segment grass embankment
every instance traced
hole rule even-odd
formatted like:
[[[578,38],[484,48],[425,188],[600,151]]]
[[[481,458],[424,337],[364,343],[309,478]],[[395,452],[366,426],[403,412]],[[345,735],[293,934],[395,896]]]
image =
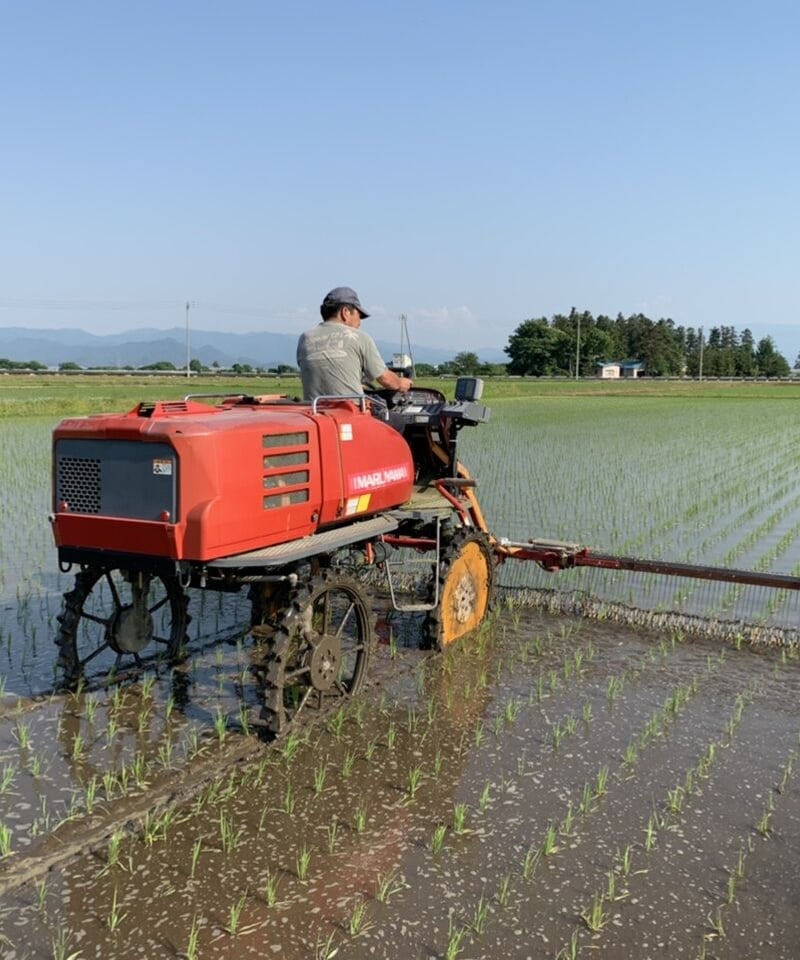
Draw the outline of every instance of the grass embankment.
[[[111,375],[10,375],[0,376],[0,418],[38,416],[58,417],[127,410],[142,400],[183,398],[187,393],[239,393],[300,395],[300,386],[298,377],[279,378],[200,376],[189,381],[176,376],[160,377],[125,374]],[[575,397],[658,397],[770,399],[800,398],[800,382],[774,381],[747,382],[727,380],[702,382],[649,379],[634,381],[566,380],[504,378],[487,380],[483,400],[489,402],[510,399]],[[455,380],[433,378],[419,380],[417,385],[434,388],[452,396]]]

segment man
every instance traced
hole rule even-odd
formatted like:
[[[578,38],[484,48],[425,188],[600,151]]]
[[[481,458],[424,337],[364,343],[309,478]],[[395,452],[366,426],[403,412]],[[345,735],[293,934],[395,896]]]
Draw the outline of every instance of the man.
[[[384,388],[406,393],[412,385],[412,381],[389,370],[380,355],[372,337],[360,329],[361,321],[369,316],[363,309],[355,291],[348,287],[338,287],[328,292],[319,309],[324,322],[300,335],[297,350],[297,362],[300,369],[305,400],[311,400],[322,395],[359,395],[363,393],[363,384],[375,380]]]

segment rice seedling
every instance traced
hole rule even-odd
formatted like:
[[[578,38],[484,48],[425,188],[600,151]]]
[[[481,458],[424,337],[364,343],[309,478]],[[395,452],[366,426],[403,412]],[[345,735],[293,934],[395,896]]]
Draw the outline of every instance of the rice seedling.
[[[327,774],[327,761],[323,761],[314,768],[314,793],[318,798],[324,791]]]
[[[61,927],[51,941],[52,956],[53,960],[80,960],[83,956],[81,949],[71,950],[73,935],[65,928]]]
[[[356,937],[367,930],[372,924],[366,917],[367,903],[364,899],[357,899],[354,904],[347,922],[347,930],[351,937]]]
[[[262,892],[263,899],[267,906],[274,907],[278,902],[278,892],[281,878],[270,870],[267,871]]]
[[[651,815],[645,829],[645,848],[648,852],[654,848],[657,830],[657,818]]]
[[[111,933],[116,933],[122,923],[126,919],[127,914],[122,912],[119,906],[118,899],[118,890],[115,885],[113,892],[111,907],[106,919],[106,925]]]
[[[217,706],[214,713],[214,717],[213,721],[214,729],[219,745],[222,746],[227,736],[228,731],[227,722],[227,718],[221,707]]]
[[[221,846],[224,853],[231,854],[236,850],[240,843],[244,828],[236,829],[232,817],[222,809],[219,816],[218,823]]]
[[[578,937],[577,931],[574,931],[571,936],[569,945],[561,948],[556,955],[555,960],[577,960],[579,954]]]
[[[22,750],[27,750],[31,743],[30,732],[28,725],[18,718],[15,722],[15,725],[13,735],[21,751]]]
[[[296,871],[298,879],[302,882],[306,882],[311,861],[311,853],[305,844],[298,853],[295,860]]]
[[[231,937],[235,937],[239,931],[241,916],[244,907],[247,900],[248,894],[246,890],[234,903],[230,905],[228,915],[228,922],[224,929]]]
[[[489,915],[489,905],[482,892],[475,907],[470,925],[477,936],[481,935],[485,927],[486,921]]]
[[[594,798],[596,799],[605,795],[607,791],[607,784],[609,769],[607,766],[603,766],[598,771],[596,778],[594,792]]]
[[[6,824],[0,821],[0,859],[3,859],[11,855],[12,833]]]
[[[5,764],[0,772],[0,796],[6,794],[14,781],[18,772],[16,767],[11,764]]]
[[[550,823],[547,828],[541,848],[541,852],[543,856],[547,857],[555,855],[560,849],[557,844],[557,840],[558,832],[555,823]]]
[[[453,831],[457,834],[463,834],[466,828],[465,826],[468,809],[467,804],[462,802],[459,802],[454,805],[453,816]]]
[[[597,934],[606,926],[609,921],[609,917],[603,908],[604,900],[602,894],[596,894],[589,908],[581,912],[580,916],[587,928],[593,933]]]
[[[303,736],[294,731],[291,731],[282,746],[281,751],[281,757],[286,763],[290,763],[294,759],[305,740]],[[340,710],[342,717],[342,723],[344,718],[344,710]]]
[[[431,839],[430,848],[433,855],[436,856],[442,849],[447,832],[447,826],[443,824],[438,824],[435,828]]]
[[[199,837],[194,840],[192,850],[190,864],[190,879],[194,880],[202,848],[202,838]]]
[[[375,752],[377,748],[379,742],[378,737],[374,737],[368,741],[367,745],[365,749],[365,757],[368,762],[372,760]]]
[[[193,917],[185,952],[186,960],[199,960],[199,953],[198,949],[200,926],[196,913]]]
[[[366,810],[363,806],[358,806],[354,812],[353,817],[353,828],[355,833],[362,834],[365,832],[367,819]]]
[[[407,799],[413,802],[422,780],[423,772],[421,766],[416,766],[409,770],[407,782]]]
[[[449,922],[448,941],[445,953],[445,960],[456,960],[462,949],[463,942],[468,932],[468,927],[454,927],[452,915]]]
[[[356,756],[355,750],[348,749],[345,753],[342,763],[341,773],[342,779],[348,779],[351,775]]]
[[[706,919],[710,932],[705,935],[705,939],[722,939],[725,935],[725,930],[723,922],[721,908],[717,908],[716,913],[709,912]]]
[[[570,837],[573,835],[574,819],[574,812],[571,800],[568,804],[567,812],[563,820],[559,826],[559,833],[565,837]]]
[[[394,721],[390,721],[387,731],[387,746],[389,750],[393,749],[396,743],[397,733],[397,728]]]
[[[390,899],[394,894],[407,886],[396,869],[393,869],[378,877],[376,893],[375,895],[377,900],[382,903],[388,903]]]
[[[326,827],[327,843],[328,852],[332,855],[334,853],[338,832],[338,821],[334,818],[331,824]]]
[[[443,757],[441,749],[437,749],[434,758],[432,773],[433,780],[437,780],[440,778],[443,765]]]
[[[476,748],[480,747],[484,734],[484,723],[482,719],[477,719],[474,732],[474,744]]]
[[[481,812],[484,813],[489,805],[490,799],[491,784],[487,781],[484,785],[479,800],[479,807]]]

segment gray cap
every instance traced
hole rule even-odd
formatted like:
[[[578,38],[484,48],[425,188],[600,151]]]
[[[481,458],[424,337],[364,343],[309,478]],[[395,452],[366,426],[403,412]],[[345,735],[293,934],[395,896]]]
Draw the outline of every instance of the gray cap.
[[[355,307],[359,312],[363,320],[370,315],[361,306],[357,293],[350,287],[343,286],[335,288],[326,295],[321,306],[323,308],[344,305]]]

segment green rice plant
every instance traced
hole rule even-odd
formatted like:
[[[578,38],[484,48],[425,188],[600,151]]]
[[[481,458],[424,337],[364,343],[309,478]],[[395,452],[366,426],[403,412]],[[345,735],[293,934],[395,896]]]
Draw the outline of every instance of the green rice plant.
[[[596,894],[589,908],[581,912],[580,916],[589,930],[594,933],[600,933],[610,920],[603,907],[604,901],[602,894]]]
[[[581,801],[579,805],[579,811],[583,817],[587,816],[591,813],[594,800],[594,795],[592,786],[588,781],[584,783]]]
[[[596,799],[605,795],[607,791],[607,782],[609,773],[609,769],[606,765],[599,769],[596,777],[594,793],[594,798]]]
[[[495,716],[493,724],[493,730],[495,737],[499,737],[499,736],[503,729],[504,725],[504,720],[503,715],[499,714]]]
[[[350,713],[358,728],[363,730],[364,724],[364,719],[366,704],[365,700],[355,700],[351,702],[350,709]]]
[[[30,745],[31,740],[30,735],[30,730],[27,724],[19,718],[16,718],[13,734],[21,750],[27,749]]]
[[[609,678],[607,685],[607,697],[610,702],[613,703],[622,691],[624,687],[624,679],[620,676],[613,676]]]
[[[323,761],[314,768],[314,791],[316,796],[318,797],[323,793],[327,774],[327,762]]]
[[[122,842],[125,836],[125,832],[122,828],[113,832],[109,840],[106,857],[106,870],[110,869],[118,865],[120,861],[121,847]]]
[[[506,872],[501,878],[496,897],[500,906],[505,909],[509,900],[510,892],[511,874]]]
[[[305,882],[307,878],[311,860],[311,853],[305,844],[298,853],[295,860],[296,870],[298,878],[301,882]]]
[[[194,840],[191,856],[190,879],[194,880],[199,859],[202,847],[202,838],[199,837]]]
[[[239,724],[241,731],[244,736],[248,736],[251,731],[251,727],[249,717],[249,709],[246,704],[247,703],[241,702],[239,710]]]
[[[710,911],[706,918],[710,933],[706,934],[706,939],[722,939],[725,935],[725,930],[722,917],[722,909],[718,907],[716,911],[713,915]]]
[[[193,917],[186,948],[185,955],[186,960],[199,960],[199,953],[198,949],[200,926],[196,913]]]
[[[79,731],[74,737],[71,748],[71,759],[76,762],[81,762],[86,757],[86,745],[85,740],[82,734]]]
[[[314,947],[314,960],[332,960],[338,953],[339,947],[334,945],[335,932],[331,932],[325,940],[319,934]]]
[[[564,735],[564,731],[561,726],[560,721],[557,721],[552,727],[551,731],[552,745],[554,751],[558,750],[560,742]]]
[[[37,897],[37,908],[40,913],[45,912],[48,891],[47,878],[34,882],[34,887]]]
[[[395,721],[390,721],[387,731],[387,746],[389,750],[394,749],[397,737],[397,729]]]
[[[215,732],[220,746],[223,744],[227,736],[228,731],[227,726],[227,719],[221,707],[217,706],[214,713],[214,719],[213,723]]]
[[[343,779],[348,779],[351,775],[353,767],[355,762],[356,756],[355,750],[348,749],[345,753],[342,763],[341,775]]]
[[[474,733],[474,744],[476,748],[480,746],[483,739],[484,733],[484,724],[483,720],[479,718],[476,722]]]
[[[415,734],[418,728],[419,722],[419,716],[416,710],[413,706],[408,706],[407,713],[406,727],[410,735]]]
[[[574,716],[570,714],[564,720],[564,733],[571,736],[574,735],[577,729],[577,722]]]
[[[627,845],[621,852],[618,849],[617,854],[618,869],[622,876],[626,877],[630,875],[632,864],[632,849],[631,845]]]
[[[363,834],[366,828],[367,817],[366,814],[366,809],[362,806],[358,806],[353,815],[353,829],[358,834]]]
[[[490,801],[490,791],[491,787],[490,783],[486,780],[479,799],[479,807],[482,813],[486,811]]]
[[[239,931],[241,916],[244,907],[248,896],[247,890],[229,907],[228,922],[224,929],[231,937],[235,937]]]
[[[338,821],[334,818],[331,824],[328,825],[326,829],[327,841],[327,846],[328,850],[331,855],[334,853],[336,841],[338,834]]]
[[[504,718],[507,725],[515,723],[519,716],[521,709],[521,703],[517,698],[513,697],[506,702],[504,713]]]
[[[366,913],[367,909],[367,902],[362,899],[358,899],[354,903],[347,925],[348,931],[351,937],[356,937],[367,930],[372,924],[367,919]]]
[[[14,781],[18,772],[16,767],[11,764],[5,764],[0,772],[0,795],[5,795]]]
[[[652,814],[645,829],[645,849],[649,852],[654,847],[657,830],[657,820]]]
[[[231,854],[237,849],[240,843],[243,831],[243,828],[236,830],[232,816],[221,809],[218,822],[220,838],[222,849],[225,854]]]
[[[438,780],[440,778],[443,765],[443,758],[441,749],[437,749],[434,759],[432,774],[434,780]]]
[[[280,881],[280,877],[268,869],[265,880],[263,890],[263,898],[268,907],[274,907],[278,902],[278,892]]]
[[[62,927],[51,940],[52,956],[53,960],[80,960],[83,956],[81,949],[71,951],[71,943],[73,935],[67,929]]]
[[[557,829],[555,823],[549,823],[541,848],[541,852],[543,856],[547,857],[555,855],[560,849],[557,845]]]
[[[593,719],[592,708],[591,702],[587,701],[583,704],[582,713],[582,717],[583,721],[587,726],[590,725]]]
[[[434,856],[438,855],[442,848],[447,834],[447,826],[443,824],[438,824],[434,829],[431,841],[430,848]]]
[[[172,768],[173,760],[173,745],[172,740],[168,737],[164,742],[160,744],[158,752],[158,758],[161,765],[166,771]]]
[[[296,800],[292,782],[287,780],[281,807],[283,812],[290,816],[293,814]]]
[[[304,737],[296,732],[291,731],[283,744],[281,751],[281,756],[284,761],[289,763],[294,759],[304,742]],[[342,709],[341,713],[343,718],[344,714]]]
[[[562,836],[569,837],[573,835],[574,817],[574,812],[571,800],[568,804],[567,812],[559,827],[559,831]]]
[[[765,810],[756,825],[756,829],[762,838],[767,839],[772,831],[770,820],[772,815],[769,810]]]
[[[467,804],[462,802],[459,802],[454,805],[453,816],[453,829],[456,834],[463,834],[465,831],[465,826],[468,809]]]
[[[556,955],[555,960],[577,960],[579,955],[578,936],[577,931],[574,931],[571,936],[569,945],[561,948]]]
[[[365,751],[365,757],[368,762],[371,761],[377,748],[379,742],[377,736],[368,741]]]
[[[419,766],[415,766],[409,771],[408,776],[407,794],[408,800],[413,800],[415,797],[421,782],[423,774],[422,768]]]
[[[407,886],[396,869],[392,869],[385,874],[379,876],[377,881],[376,898],[380,903],[388,903],[392,895]]]
[[[489,904],[484,897],[483,893],[481,893],[473,914],[471,925],[472,929],[477,936],[481,935],[485,927],[486,921],[489,915]]]
[[[667,795],[668,808],[673,815],[679,815],[682,813],[685,794],[682,786],[678,786],[672,790],[668,790]]]
[[[462,949],[463,942],[468,932],[468,927],[462,927],[456,928],[453,923],[452,915],[449,922],[448,941],[445,953],[445,960],[456,960]]]
[[[118,902],[118,891],[116,885],[113,891],[111,908],[106,918],[106,925],[111,933],[116,933],[127,915],[120,910]]]
[[[627,744],[623,758],[623,764],[630,772],[638,757],[638,749],[634,743],[631,742]]]

